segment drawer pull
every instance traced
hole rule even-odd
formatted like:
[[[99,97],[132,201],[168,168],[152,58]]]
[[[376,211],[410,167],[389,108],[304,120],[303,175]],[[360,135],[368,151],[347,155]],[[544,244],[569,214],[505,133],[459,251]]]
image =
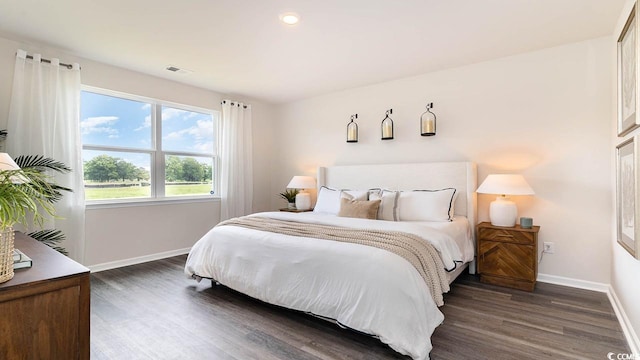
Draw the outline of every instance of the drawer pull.
[[[514,236],[509,234],[497,234],[496,237],[514,238]]]

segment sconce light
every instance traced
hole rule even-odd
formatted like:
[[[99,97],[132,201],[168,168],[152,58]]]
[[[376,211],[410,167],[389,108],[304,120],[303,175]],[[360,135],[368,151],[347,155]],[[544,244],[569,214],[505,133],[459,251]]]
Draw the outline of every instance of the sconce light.
[[[348,124],[347,129],[347,143],[357,143],[358,141],[358,127],[357,123],[354,122],[354,119],[357,119],[358,115],[359,114],[353,114],[355,115],[351,115],[351,120]]]
[[[388,116],[392,113],[392,109],[390,109],[386,111],[386,115],[381,124],[382,135],[381,139],[384,140],[389,140],[394,139],[394,135],[393,120]]]
[[[427,110],[421,115],[421,136],[432,136],[436,135],[436,115],[429,110],[433,108],[433,103],[429,103],[425,106]]]

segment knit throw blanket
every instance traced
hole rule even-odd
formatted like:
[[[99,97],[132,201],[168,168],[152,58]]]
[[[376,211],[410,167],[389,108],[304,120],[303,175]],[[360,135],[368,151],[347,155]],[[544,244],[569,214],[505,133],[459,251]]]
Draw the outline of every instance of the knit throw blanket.
[[[431,295],[437,306],[444,305],[442,293],[450,291],[448,278],[444,269],[444,265],[437,250],[428,242],[415,235],[397,231],[389,231],[358,229],[326,225],[280,220],[256,216],[234,218],[221,222],[216,226],[235,226],[287,235],[345,242],[369,246],[389,251],[407,260],[419,273],[431,291]]]

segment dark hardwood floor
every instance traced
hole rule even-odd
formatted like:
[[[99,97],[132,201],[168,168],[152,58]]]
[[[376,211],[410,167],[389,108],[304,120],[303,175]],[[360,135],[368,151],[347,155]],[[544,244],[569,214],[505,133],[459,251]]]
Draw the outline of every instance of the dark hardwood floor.
[[[211,282],[204,280],[199,284],[182,274],[186,255],[167,259],[91,274],[91,359],[261,359],[410,359],[395,352],[374,338],[339,328],[333,324],[307,315],[266,304],[221,286],[211,287]],[[482,284],[473,276],[466,275],[456,280],[441,309],[445,315],[445,322],[437,328],[432,338],[433,346],[430,359],[607,359],[607,353],[630,353],[606,294],[540,283],[533,293]]]

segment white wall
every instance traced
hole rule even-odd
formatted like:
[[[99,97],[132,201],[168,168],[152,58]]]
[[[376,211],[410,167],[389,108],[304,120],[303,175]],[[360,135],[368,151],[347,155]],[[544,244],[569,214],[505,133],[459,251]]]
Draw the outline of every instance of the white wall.
[[[611,112],[610,94],[612,89],[610,68],[615,57],[610,50],[611,38],[605,37],[477,64],[330,94],[285,105],[280,108],[275,124],[279,139],[275,156],[277,163],[272,180],[272,194],[281,191],[293,175],[314,174],[316,166],[340,164],[423,162],[432,161],[469,160],[477,163],[480,183],[490,172],[521,172],[536,192],[536,197],[517,198],[520,215],[534,217],[534,223],[541,226],[540,241],[555,242],[556,253],[544,256],[539,273],[607,284],[610,279],[611,186],[610,129],[608,118]],[[437,136],[422,138],[419,134],[419,119],[427,102],[433,101],[438,121]],[[394,141],[380,141],[380,124],[388,108],[392,108],[396,131]],[[360,142],[355,144],[346,144],[346,128],[350,115],[358,112]],[[479,199],[479,219],[488,221],[488,206],[494,197],[481,195]],[[274,198],[273,207],[284,205]]]
[[[86,215],[86,238],[84,259],[83,263],[88,266],[107,263],[120,263],[127,259],[174,251],[189,247],[209,229],[219,221],[219,201],[113,208],[88,209]],[[220,103],[225,95],[168,80],[150,76],[67,54],[61,50],[22,41],[16,41],[0,37],[0,68],[5,70],[0,72],[0,129],[6,128],[16,50],[22,48],[30,53],[39,52],[46,58],[57,57],[63,62],[78,62],[82,68],[82,84],[189,105],[221,111]],[[271,133],[272,106],[251,99],[230,97],[235,100],[244,101],[252,105],[254,144],[254,210],[259,211],[270,209],[270,175],[272,138]]]
[[[219,221],[219,200],[193,203],[181,204],[158,204],[154,205],[110,208],[87,209],[85,222],[87,235],[85,263],[99,269],[109,268],[120,265],[127,265],[131,263],[131,259],[142,258],[150,258],[154,260],[156,256],[165,257],[169,254],[183,253],[188,249],[213,226]]]
[[[617,243],[615,215],[615,196],[613,196],[610,203],[612,209],[610,234],[612,251],[611,285],[623,308],[628,321],[628,326],[632,328],[635,336],[635,351],[639,351],[640,343],[636,335],[640,327],[640,286],[638,286],[638,279],[640,275],[640,261],[633,257]],[[610,68],[612,75],[612,85],[613,89],[610,98],[611,103],[610,124],[610,135],[611,143],[609,153],[615,168],[616,155],[615,147],[627,139],[640,133],[639,129],[622,138],[617,137],[617,94],[615,90],[616,82],[616,64],[614,63]],[[621,31],[633,6],[636,1],[627,1],[620,16],[614,32],[615,36],[610,40],[608,52],[616,55],[617,38]],[[616,192],[616,179],[615,174],[612,170],[610,179],[612,191]]]

